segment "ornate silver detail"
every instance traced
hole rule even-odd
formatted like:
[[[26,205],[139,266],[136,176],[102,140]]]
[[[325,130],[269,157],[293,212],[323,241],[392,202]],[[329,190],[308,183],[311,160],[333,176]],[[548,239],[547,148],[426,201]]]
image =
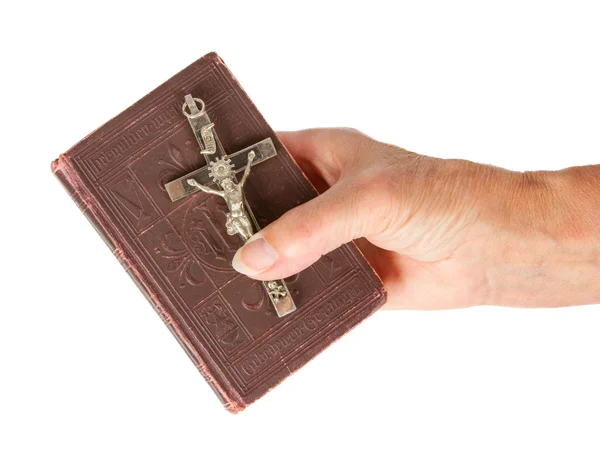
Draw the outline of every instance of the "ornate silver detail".
[[[225,201],[229,209],[227,215],[226,228],[229,235],[239,234],[244,242],[248,240],[253,234],[253,230],[251,220],[246,211],[243,191],[243,187],[250,173],[252,161],[254,160],[255,154],[252,150],[248,155],[248,159],[244,173],[240,182],[236,183],[234,179],[235,172],[233,170],[233,166],[230,160],[226,158],[219,158],[209,163],[209,173],[211,177],[223,190],[216,190],[200,184],[193,178],[188,179],[188,184],[197,188],[207,193],[221,196]]]
[[[182,112],[186,116],[208,165],[165,185],[165,189],[173,202],[200,190],[209,194],[217,195],[223,198],[229,211],[226,215],[226,230],[229,235],[238,234],[245,243],[259,227],[244,197],[243,187],[250,173],[253,162],[258,163],[276,155],[276,150],[270,138],[265,139],[231,155],[225,153],[217,135],[213,130],[214,125],[209,118],[203,101],[188,94],[182,107]],[[279,317],[283,317],[297,309],[284,280],[263,281],[262,283]],[[245,166],[241,180],[237,183],[236,174]],[[214,189],[208,186],[214,183],[219,189]],[[220,156],[216,156],[217,150]]]
[[[267,281],[268,292],[269,296],[272,301],[277,303],[283,298],[287,296],[287,292],[284,286],[276,281]]]
[[[234,166],[229,158],[218,158],[214,161],[211,161],[208,166],[208,173],[211,179],[216,183],[220,185],[223,180],[228,179],[232,179],[234,172]]]
[[[201,154],[207,154],[211,155],[216,153],[216,142],[212,132],[212,130],[214,127],[214,122],[204,126],[200,130],[200,137],[204,145],[204,149],[201,150]]]

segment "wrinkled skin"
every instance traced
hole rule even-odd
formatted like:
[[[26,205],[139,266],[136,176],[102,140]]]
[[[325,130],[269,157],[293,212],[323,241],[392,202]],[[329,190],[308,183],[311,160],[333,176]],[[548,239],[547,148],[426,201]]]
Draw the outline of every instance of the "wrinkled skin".
[[[556,306],[600,302],[600,166],[577,167],[557,172],[519,173],[461,160],[446,160],[428,157],[376,141],[353,129],[318,129],[278,134],[282,141],[321,194],[318,198],[291,210],[252,239],[236,256],[233,266],[252,277],[263,280],[283,278],[306,268],[322,255],[354,239],[382,279],[388,291],[388,308],[440,309],[488,304],[520,306]],[[275,260],[263,257],[265,247],[276,256]]]

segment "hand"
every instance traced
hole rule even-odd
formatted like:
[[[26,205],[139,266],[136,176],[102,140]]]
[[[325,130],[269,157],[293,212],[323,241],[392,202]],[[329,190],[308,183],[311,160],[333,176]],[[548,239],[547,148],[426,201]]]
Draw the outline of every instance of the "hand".
[[[551,306],[600,302],[600,241],[597,229],[600,218],[600,168],[596,166],[556,172],[519,173],[460,160],[444,160],[424,156],[376,141],[354,130],[342,129],[321,129],[279,134],[280,138],[322,195],[290,211],[251,238],[236,254],[233,263],[237,270],[256,279],[265,280],[287,277],[309,266],[321,256],[354,239],[382,279],[388,291],[388,307],[429,309],[463,307],[484,304],[527,306]],[[577,180],[582,180],[588,192],[584,196]]]
[[[253,161],[255,159],[255,155],[256,156],[254,151],[250,151],[248,154],[248,159],[249,161]]]

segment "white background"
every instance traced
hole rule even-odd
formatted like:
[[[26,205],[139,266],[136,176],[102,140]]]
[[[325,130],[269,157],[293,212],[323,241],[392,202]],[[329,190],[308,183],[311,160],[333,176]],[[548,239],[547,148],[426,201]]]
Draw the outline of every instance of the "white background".
[[[398,2],[232,2],[215,1],[175,2],[3,2],[0,10],[2,148],[0,170],[2,211],[1,229],[2,277],[0,344],[0,449],[55,449],[216,449],[238,445],[245,449],[342,448],[598,448],[600,444],[600,306],[550,310],[484,308],[439,312],[379,312],[247,410],[236,416],[227,413],[172,336],[50,172],[50,160],[175,73],[209,51],[218,50],[275,130],[320,126],[353,126],[383,140],[432,156],[465,158],[518,170],[553,169],[600,162],[600,16],[593,2]]]

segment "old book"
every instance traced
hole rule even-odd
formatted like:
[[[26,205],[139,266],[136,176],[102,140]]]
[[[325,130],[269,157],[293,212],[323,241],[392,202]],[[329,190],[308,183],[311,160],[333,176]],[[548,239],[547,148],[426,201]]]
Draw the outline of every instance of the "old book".
[[[220,58],[212,52],[198,60],[88,136],[52,163],[52,170],[157,311],[228,410],[236,413],[260,397],[385,303],[385,292],[380,280],[354,244],[346,245],[322,258],[314,265],[286,281],[298,309],[283,318],[278,317],[261,283],[239,274],[231,268],[232,257],[241,244],[240,237],[225,233],[225,204],[220,197],[199,192],[175,202],[171,202],[164,185],[206,164],[200,153],[195,137],[181,110],[185,94],[203,99],[221,142],[228,155],[270,136],[278,154],[253,168],[244,190],[258,223],[264,227],[290,209],[313,198],[317,193]]]

